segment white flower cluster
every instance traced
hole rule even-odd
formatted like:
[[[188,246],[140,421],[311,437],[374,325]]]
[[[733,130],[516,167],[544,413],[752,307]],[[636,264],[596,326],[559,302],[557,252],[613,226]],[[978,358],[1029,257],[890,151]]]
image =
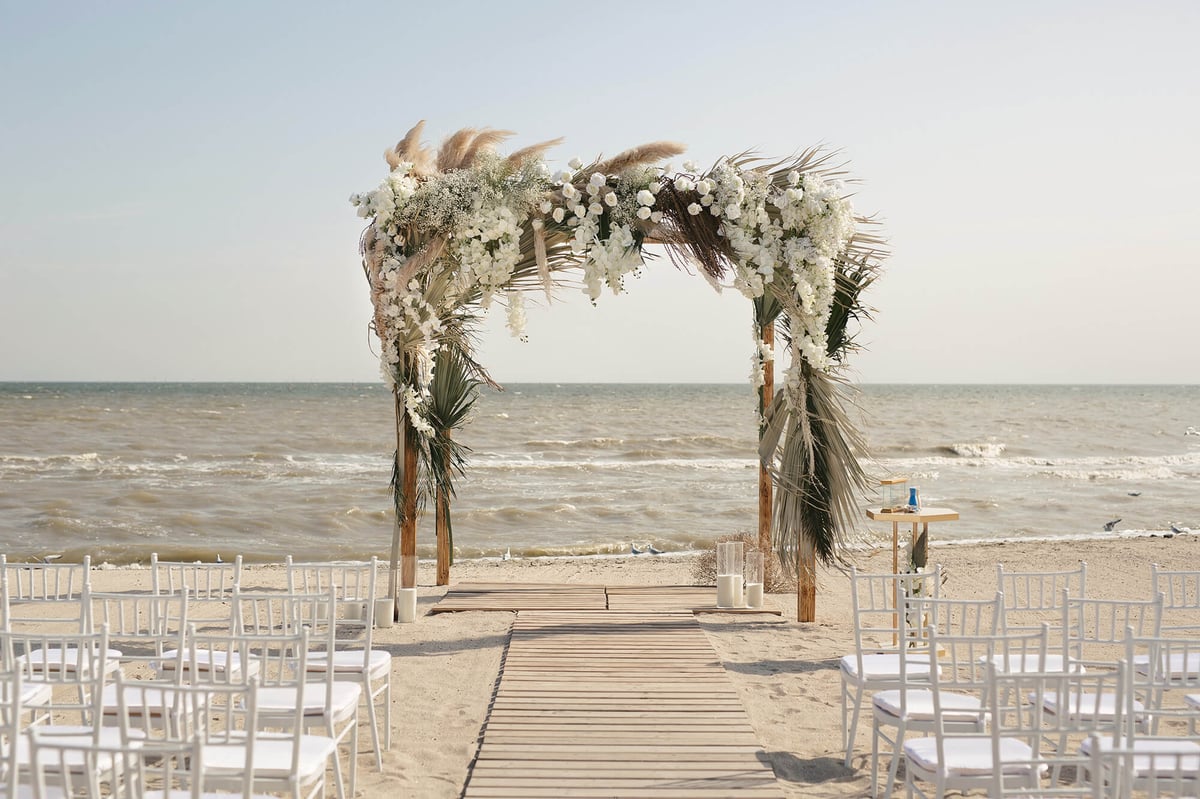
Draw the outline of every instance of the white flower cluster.
[[[765,384],[765,365],[774,361],[774,351],[771,345],[761,341],[758,335],[758,330],[756,325],[753,330],[757,348],[751,358],[752,365],[750,374],[752,386],[756,389],[762,388]]]
[[[457,263],[460,285],[463,289],[477,283],[481,292],[481,308],[486,311],[490,306],[494,294],[508,283],[521,256],[519,244],[521,233],[520,221],[512,210],[502,204],[488,208],[481,208],[456,230],[450,244],[450,254]]]
[[[657,170],[649,170],[633,182],[627,176],[611,177],[599,172],[591,174],[581,190],[576,184],[579,175],[561,171],[555,178],[556,189],[552,199],[543,203],[541,210],[556,223],[573,229],[571,244],[572,253],[582,259],[584,291],[592,301],[597,300],[606,284],[615,294],[623,291],[623,277],[643,264],[632,225],[635,220],[648,220],[656,225],[662,218],[662,212],[653,209],[660,186]],[[572,169],[579,169],[581,163],[576,159],[571,162]],[[601,231],[607,226],[608,236],[601,238]]]
[[[729,162],[721,162],[710,175],[688,187],[700,194],[697,214],[705,210],[722,220],[721,229],[735,256],[734,286],[750,299],[760,298],[773,283],[777,292],[794,299],[788,306],[791,329],[793,363],[788,372],[799,368],[801,358],[820,371],[828,368],[826,329],[834,297],[835,262],[853,232],[852,206],[841,194],[841,185],[827,183],[816,175],[793,172],[775,182],[768,173],[755,170],[742,171]]]
[[[358,216],[364,218],[373,217],[377,220],[391,220],[398,207],[402,206],[415,192],[419,182],[410,174],[413,164],[406,162],[401,162],[374,191],[363,194],[351,194],[350,203],[358,208]],[[394,224],[384,226],[380,233],[389,234],[387,227],[391,228],[389,238],[393,239],[399,236]]]

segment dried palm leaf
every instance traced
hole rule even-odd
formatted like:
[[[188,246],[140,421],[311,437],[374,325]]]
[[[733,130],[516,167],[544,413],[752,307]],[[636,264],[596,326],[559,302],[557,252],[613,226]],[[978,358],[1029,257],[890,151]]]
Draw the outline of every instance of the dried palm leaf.
[[[657,163],[680,154],[684,152],[686,148],[680,143],[664,141],[658,141],[645,144],[622,152],[610,159],[597,162],[587,173],[594,171],[609,175],[619,174],[631,168]]]
[[[424,128],[425,120],[419,120],[395,146],[394,151],[402,160],[414,161],[418,152],[421,148],[420,137]]]
[[[699,201],[699,194],[693,190],[685,192],[676,190],[672,181],[664,178],[655,202],[655,208],[663,213],[663,217],[656,230],[655,242],[664,246],[671,260],[677,267],[684,268],[690,263],[695,263],[715,281],[719,281],[730,267],[731,261],[727,240],[719,236],[720,220],[706,212],[693,215],[687,210],[689,206]]]

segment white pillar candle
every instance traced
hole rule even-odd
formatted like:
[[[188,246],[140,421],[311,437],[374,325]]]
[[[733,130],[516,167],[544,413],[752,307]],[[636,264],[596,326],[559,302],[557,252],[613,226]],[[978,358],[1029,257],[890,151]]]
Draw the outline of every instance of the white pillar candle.
[[[374,599],[373,622],[375,627],[390,627],[394,624],[395,616],[395,606],[391,597],[386,597]]]
[[[732,607],[739,608],[745,607],[744,582],[743,575],[733,575],[734,579],[733,586],[733,602]]]
[[[415,622],[416,616],[416,605],[417,593],[416,588],[399,588],[397,600],[398,621],[402,623],[410,623]]]
[[[741,575],[729,574],[717,576],[717,606],[723,608],[735,607],[735,599],[740,598],[735,596],[735,583],[738,587],[737,592],[740,596]]]
[[[747,599],[747,607],[754,608],[761,608],[763,605],[763,583],[746,583]]]

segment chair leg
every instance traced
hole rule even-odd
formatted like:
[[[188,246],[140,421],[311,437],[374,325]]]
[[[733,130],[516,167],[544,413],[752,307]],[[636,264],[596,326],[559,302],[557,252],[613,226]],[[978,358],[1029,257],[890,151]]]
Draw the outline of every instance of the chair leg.
[[[861,685],[856,687],[854,699],[854,706],[851,712],[850,722],[848,727],[845,732],[846,736],[845,743],[845,755],[844,766],[848,768],[851,767],[851,762],[856,736],[857,725],[860,714],[863,689]],[[847,698],[844,694],[843,701]]]
[[[384,750],[390,751],[392,739],[392,681],[390,669],[386,678],[386,687],[384,695]]]
[[[382,754],[380,743],[379,723],[377,710],[372,692],[372,682],[369,675],[364,675],[364,689],[373,750],[378,771],[383,772]]]
[[[348,733],[349,755],[349,795],[352,799],[356,794],[357,771],[358,727],[358,707],[356,704]]]

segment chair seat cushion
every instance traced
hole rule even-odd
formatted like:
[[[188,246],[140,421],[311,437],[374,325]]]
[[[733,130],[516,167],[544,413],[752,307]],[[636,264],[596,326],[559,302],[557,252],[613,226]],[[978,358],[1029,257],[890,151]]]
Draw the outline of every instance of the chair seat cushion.
[[[907,721],[934,721],[933,691],[926,689],[898,689],[878,692],[872,697],[875,709],[900,721],[902,700],[906,705]],[[965,694],[943,691],[940,694],[944,721],[949,723],[978,722],[982,719],[981,708],[982,704],[979,698]]]
[[[22,708],[31,708],[46,705],[51,702],[53,694],[53,686],[48,683],[33,681],[22,682],[20,701]]]
[[[985,777],[992,773],[992,739],[983,736],[958,738],[949,736],[944,739],[945,765],[938,762],[937,741],[935,737],[926,737],[905,741],[904,751],[908,759],[916,766],[928,774],[943,774],[948,778]],[[1032,768],[1027,761],[1031,760],[1033,753],[1030,747],[1019,739],[1001,738],[1000,743],[1001,761],[1016,761],[1004,769],[1006,774],[1031,774]]]
[[[1116,696],[1111,694],[1102,694],[1098,696],[1092,692],[1072,693],[1067,700],[1070,706],[1066,708],[1061,707],[1059,696],[1054,692],[1048,692],[1043,695],[1043,708],[1048,712],[1055,715],[1063,715],[1064,709],[1070,718],[1107,720],[1113,718],[1116,711]],[[1144,715],[1145,707],[1140,701],[1134,700],[1133,709],[1138,716]],[[1036,696],[1031,694],[1029,698],[1030,703],[1036,701]]]
[[[1164,669],[1171,680],[1196,679],[1200,674],[1200,651],[1191,651],[1189,652],[1177,652],[1169,655],[1164,660]],[[1135,670],[1141,675],[1148,675],[1150,671],[1150,655],[1135,655],[1133,661]]]
[[[1132,764],[1136,777],[1146,776],[1150,774],[1153,766],[1158,772],[1166,774],[1173,773],[1177,765],[1181,772],[1200,772],[1200,745],[1189,739],[1178,737],[1161,737],[1151,738],[1135,737],[1132,741],[1133,755]],[[1115,745],[1111,737],[1098,738],[1101,752],[1112,751]],[[1092,737],[1083,741],[1080,751],[1088,756],[1092,753]],[[1153,757],[1156,755],[1168,755],[1172,757]]]
[[[258,706],[260,715],[270,716],[285,713],[290,713],[295,710],[298,691],[297,687],[266,687],[258,690]],[[344,718],[356,709],[361,697],[362,689],[361,683],[351,682],[333,682],[329,705],[336,720]],[[327,687],[325,683],[308,683],[304,686],[303,695],[304,712],[306,716],[324,714],[326,707],[326,695]]]
[[[1034,654],[1021,654],[1007,655],[999,654],[990,658],[998,673],[1051,672],[1065,671],[1070,661],[1062,655],[1048,654],[1043,658]],[[1072,670],[1081,673],[1086,672],[1082,666],[1074,665]],[[987,659],[981,659],[982,663]]]
[[[364,663],[366,671],[371,674],[376,674],[391,670],[391,654],[383,650],[372,649],[364,661],[364,652],[360,650],[341,650],[335,651],[333,659],[333,666],[335,673],[359,673],[364,671]],[[306,669],[310,672],[323,672],[327,669],[328,658],[326,653],[309,653]]]
[[[324,775],[329,757],[335,752],[336,744],[334,740],[323,736],[301,735],[298,761],[294,773],[292,759],[293,740],[291,736],[259,732],[255,737],[253,766],[256,778],[275,779],[287,779],[293,776],[304,782]],[[244,777],[246,746],[228,743],[214,744],[204,746],[201,761],[206,780],[226,777],[235,779],[239,788]]]
[[[186,668],[191,669],[191,660],[195,659],[195,669],[221,674],[240,675],[242,665],[238,654],[212,649],[202,649],[194,652],[184,650],[183,659]],[[179,650],[172,650],[163,651],[163,659],[159,666],[160,670],[166,671],[175,669],[177,660],[179,656]],[[251,660],[248,664],[245,676],[256,676],[259,670],[259,665],[257,661]]]
[[[15,658],[20,663],[27,663],[35,671],[78,671],[80,663],[80,650],[73,647],[63,649],[55,648],[34,650]],[[119,661],[123,653],[111,648],[105,650],[106,670],[111,671],[119,667]]]
[[[1200,709],[1200,694],[1188,694],[1183,698],[1186,704],[1192,707]]]
[[[859,673],[858,656],[853,654],[842,657],[840,663],[841,671],[850,678],[863,682],[876,680],[895,679],[900,676],[900,656],[895,653],[883,653],[862,655],[862,674]],[[905,655],[907,678],[921,681],[928,681],[931,669],[929,656],[921,654]]]

